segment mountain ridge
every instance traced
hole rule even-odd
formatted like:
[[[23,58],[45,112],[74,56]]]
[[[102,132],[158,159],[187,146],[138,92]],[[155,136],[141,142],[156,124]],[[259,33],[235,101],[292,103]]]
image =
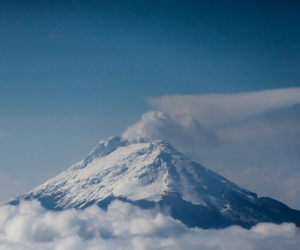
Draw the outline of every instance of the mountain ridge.
[[[190,227],[215,228],[220,228],[236,224],[248,228],[260,222],[271,222],[275,223],[288,222],[293,222],[300,227],[300,212],[289,208],[282,203],[270,198],[258,198],[256,194],[242,188],[216,173],[189,159],[166,142],[159,140],[151,142],[140,140],[131,142],[120,137],[111,137],[106,141],[101,141],[84,160],[80,162],[19,198],[20,199],[37,199],[41,201],[42,205],[49,209],[60,210],[71,208],[81,209],[96,204],[105,209],[111,201],[117,199],[137,205],[143,208],[158,206],[170,211],[171,215]],[[16,203],[17,199],[11,203]]]

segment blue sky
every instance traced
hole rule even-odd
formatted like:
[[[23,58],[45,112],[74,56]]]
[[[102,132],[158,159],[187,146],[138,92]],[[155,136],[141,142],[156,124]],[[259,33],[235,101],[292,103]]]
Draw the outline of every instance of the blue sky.
[[[224,94],[293,88],[300,88],[300,29],[299,4],[294,1],[154,1],[143,0],[121,1],[0,1],[0,52],[0,175],[1,185],[0,199],[4,200],[13,195],[19,195],[57,174],[83,158],[99,141],[113,135],[120,135],[130,126],[138,121],[143,113],[153,110],[162,110],[171,116],[175,114],[165,106],[153,104],[153,99],[168,95],[191,95]],[[224,168],[214,167],[220,172],[237,181],[247,177],[247,172],[262,170],[266,161],[270,160],[272,164],[279,160],[268,156],[282,152],[282,148],[290,148],[280,164],[289,164],[290,168],[281,170],[278,165],[274,171],[280,180],[299,175],[299,157],[294,156],[300,152],[300,146],[295,140],[300,134],[296,128],[299,124],[299,103],[295,102],[287,107],[275,106],[265,114],[257,112],[255,116],[264,116],[264,127],[275,127],[273,121],[283,120],[292,127],[289,137],[281,131],[287,129],[282,124],[274,130],[276,141],[266,140],[269,144],[261,145],[261,152],[267,152],[265,157],[255,152],[258,161],[250,164],[247,157],[239,159],[226,159]],[[232,147],[230,153],[221,147],[217,150],[200,152],[197,158],[211,168],[222,163],[213,160],[218,155],[231,155],[235,148],[240,148],[240,156],[251,152],[248,146],[241,148],[226,139]],[[288,179],[286,189],[293,189],[294,197],[287,199],[284,195],[276,197],[300,208],[300,202],[292,204],[291,199],[300,198],[300,189],[295,180]],[[218,130],[218,135],[234,131],[233,126],[225,130]],[[243,172],[237,172],[239,164],[244,165]],[[277,148],[270,147],[276,142],[280,144]],[[262,185],[256,192],[264,192]],[[254,127],[261,130],[256,120]],[[216,129],[208,126],[204,129]],[[255,143],[247,141],[246,145]],[[200,144],[202,149],[207,145]],[[296,152],[290,156],[290,151]],[[272,194],[271,190],[265,194]]]

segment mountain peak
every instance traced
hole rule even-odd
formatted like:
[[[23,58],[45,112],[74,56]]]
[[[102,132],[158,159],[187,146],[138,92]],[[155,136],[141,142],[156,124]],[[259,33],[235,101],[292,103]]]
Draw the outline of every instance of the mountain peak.
[[[77,169],[84,168],[96,158],[100,158],[105,156],[116,150],[117,148],[122,147],[128,145],[128,141],[118,136],[114,136],[107,138],[109,139],[105,141],[101,140],[99,144],[91,151],[83,161],[76,163],[78,164],[73,165],[71,169]]]
[[[118,199],[145,207],[157,205],[170,208],[173,217],[178,219],[189,226],[198,226],[206,228],[217,227],[222,227],[234,224],[248,227],[262,221],[275,222],[289,221],[285,214],[281,215],[282,206],[278,206],[278,211],[274,209],[276,201],[272,202],[272,206],[264,200],[260,200],[257,195],[242,188],[199,164],[192,161],[172,147],[169,143],[161,140],[151,142],[129,141],[120,137],[111,137],[106,141],[101,141],[84,160],[80,162],[26,194],[21,198],[26,199],[38,198],[45,207],[53,209],[83,208],[96,203],[101,207],[105,207],[111,200]]]
[[[119,136],[112,136],[105,140],[101,140],[97,146],[85,157],[85,159],[77,163],[70,168],[76,170],[77,169],[84,168],[95,159],[104,157],[115,151],[117,149],[121,147],[124,147],[133,144],[146,143],[150,143],[151,147],[158,146],[159,146],[163,149],[169,148],[169,150],[174,150],[174,148],[168,142],[161,140],[156,140],[151,142],[151,143],[147,140],[143,138],[139,138],[138,140],[128,140]]]

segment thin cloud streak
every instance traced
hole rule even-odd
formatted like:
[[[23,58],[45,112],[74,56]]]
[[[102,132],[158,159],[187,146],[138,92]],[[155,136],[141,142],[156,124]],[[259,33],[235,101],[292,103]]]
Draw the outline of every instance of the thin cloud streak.
[[[300,88],[288,88],[284,89],[280,89],[230,94],[214,94],[192,95],[168,95],[160,97],[153,97],[148,99],[150,105],[160,111],[162,111],[171,116],[184,115],[188,114],[194,116],[201,124],[210,125],[232,122],[238,121],[276,109],[286,108],[300,103]]]

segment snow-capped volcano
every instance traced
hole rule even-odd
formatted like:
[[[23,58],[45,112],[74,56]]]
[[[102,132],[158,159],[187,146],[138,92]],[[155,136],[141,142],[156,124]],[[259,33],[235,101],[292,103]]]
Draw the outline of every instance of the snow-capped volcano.
[[[223,227],[234,224],[238,224],[245,227],[249,227],[261,221],[279,223],[285,221],[294,221],[299,227],[300,217],[300,212],[289,208],[283,204],[270,198],[258,198],[256,194],[250,192],[234,184],[225,178],[190,160],[167,143],[163,141],[145,142],[129,142],[119,137],[111,137],[106,141],[99,144],[85,159],[21,197],[25,199],[38,198],[45,207],[58,210],[70,208],[84,208],[95,203],[105,208],[111,200],[118,199],[147,208],[157,205],[168,209],[173,217],[178,219],[189,226],[199,226],[204,228]]]

